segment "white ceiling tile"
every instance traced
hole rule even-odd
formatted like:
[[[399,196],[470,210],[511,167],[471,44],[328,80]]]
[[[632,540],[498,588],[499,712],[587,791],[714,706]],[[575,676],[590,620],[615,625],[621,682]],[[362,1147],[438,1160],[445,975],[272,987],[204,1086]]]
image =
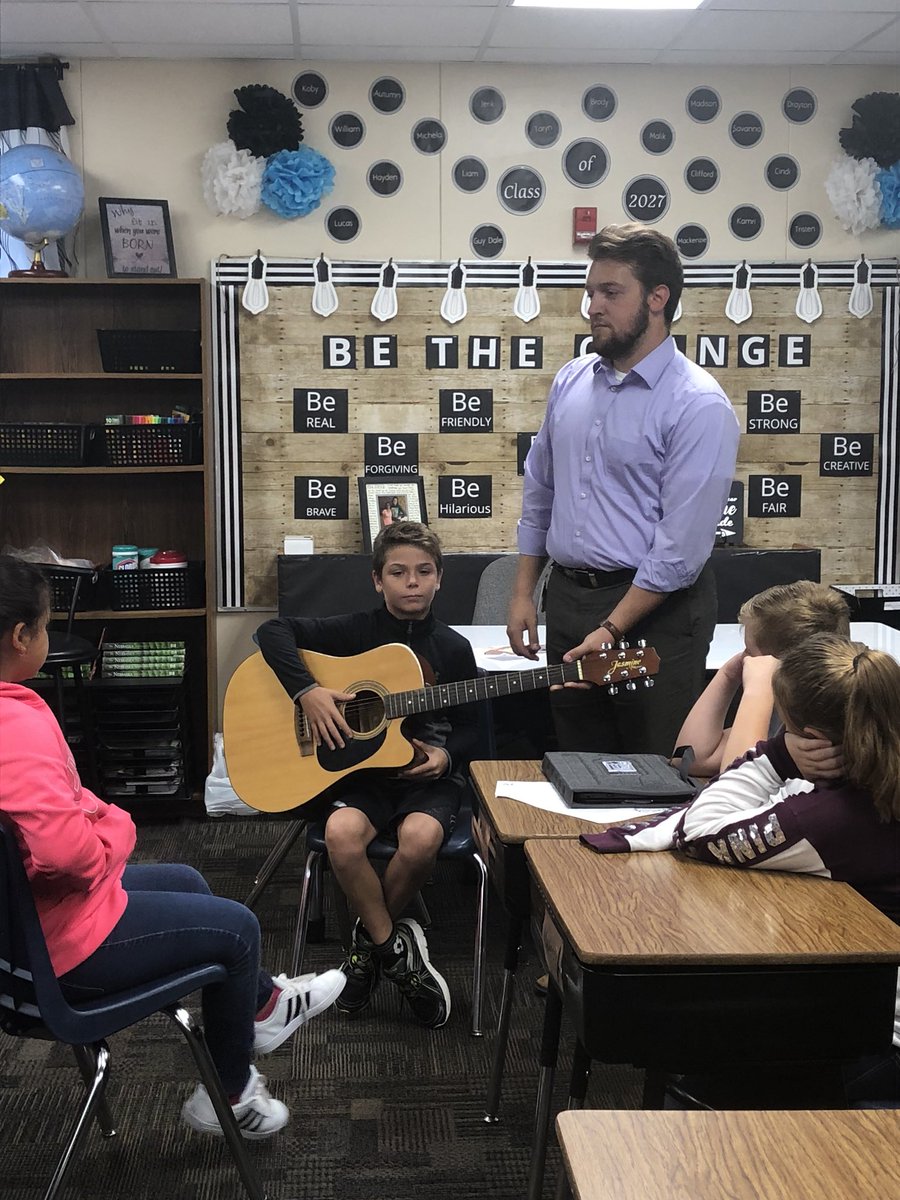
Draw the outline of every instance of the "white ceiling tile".
[[[665,46],[694,19],[695,13],[673,12],[625,12],[619,11],[587,12],[580,10],[505,9],[499,15],[491,34],[490,45],[497,47],[564,47],[581,52],[596,62],[604,60],[607,48],[648,48]]]
[[[762,49],[770,47],[781,52],[791,51],[810,52],[818,50],[840,51],[858,42],[885,25],[884,14],[831,13],[826,20],[816,20],[814,13],[768,12],[763,17],[751,11],[731,12],[695,12],[688,27],[672,41],[671,48],[710,49]]]
[[[355,45],[421,47],[479,45],[491,22],[491,10],[483,7],[456,8],[407,6],[380,7],[355,5],[330,5],[318,4],[304,6],[299,13],[300,38],[304,47],[310,43],[335,45],[344,42]]]
[[[31,3],[21,3],[14,0],[3,0],[0,4],[0,18],[2,22],[3,56],[9,56],[9,44],[53,39],[71,42],[92,43],[99,40],[97,32],[86,15],[81,4],[72,2],[52,2],[41,4],[39,14]]]
[[[860,38],[854,48],[861,51],[872,51],[882,53],[889,50],[896,52],[900,50],[900,18],[896,18],[893,23],[882,29],[875,36],[864,40]],[[898,79],[898,89],[900,89],[900,79]]]
[[[832,61],[833,65],[855,65],[882,66],[895,65],[900,67],[900,51],[895,50],[882,52],[875,51],[867,52],[863,50],[853,50],[835,56]]]
[[[719,49],[709,50],[687,49],[682,50],[672,49],[660,51],[655,60],[657,65],[698,65],[791,66],[820,65],[831,60],[830,56],[823,59],[822,52],[776,51],[767,47],[763,49]]]
[[[818,14],[859,12],[864,13],[882,12],[892,17],[897,11],[896,0],[710,0],[703,7],[702,12],[721,10],[788,11]]]
[[[292,59],[294,55],[293,46],[289,42],[274,45],[254,44],[249,50],[245,43],[236,44],[204,43],[202,50],[202,57],[206,59]],[[201,52],[196,45],[188,43],[164,43],[127,42],[114,44],[116,58],[141,58],[165,60],[199,59]]]
[[[235,46],[245,45],[248,57],[257,57],[251,48],[267,44],[293,43],[289,10],[285,4],[253,4],[245,7],[228,3],[168,2],[164,0],[150,5],[134,3],[110,3],[103,0],[91,0],[85,5],[105,36],[116,43],[146,42],[161,46],[189,43],[195,46],[195,56],[208,56],[203,48],[206,44]]]
[[[585,52],[584,48],[560,47],[505,47],[491,46],[484,50],[480,60],[487,62],[496,62],[538,64],[559,64],[597,66],[598,55],[590,51]],[[654,63],[659,53],[658,49],[640,50],[612,50],[604,48],[602,55],[603,64],[624,63]]]
[[[62,59],[105,58],[112,56],[114,52],[111,46],[102,42],[85,43],[60,41],[44,37],[41,41],[23,42],[2,41],[2,52],[5,59],[44,56],[57,57]]]
[[[310,44],[303,42],[303,60],[351,61],[356,62],[379,63],[388,61],[407,62],[473,62],[479,47],[435,46],[403,47],[341,44],[337,45]]]
[[[475,7],[492,9],[503,4],[503,0],[416,0],[415,7],[426,8],[454,9]],[[328,0],[328,6],[361,6],[382,8],[399,7],[410,7],[410,0]],[[310,7],[323,5],[323,0],[297,0],[297,6],[301,12]]]

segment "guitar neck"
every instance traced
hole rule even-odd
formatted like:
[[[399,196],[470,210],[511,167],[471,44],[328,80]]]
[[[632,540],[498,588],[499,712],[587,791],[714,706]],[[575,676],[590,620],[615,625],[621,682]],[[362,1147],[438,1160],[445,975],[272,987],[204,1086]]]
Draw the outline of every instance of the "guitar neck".
[[[582,664],[575,662],[570,664],[557,664],[538,669],[486,675],[474,679],[431,686],[416,690],[392,693],[385,698],[385,716],[392,719],[500,696],[515,695],[542,689],[558,684],[583,681]]]

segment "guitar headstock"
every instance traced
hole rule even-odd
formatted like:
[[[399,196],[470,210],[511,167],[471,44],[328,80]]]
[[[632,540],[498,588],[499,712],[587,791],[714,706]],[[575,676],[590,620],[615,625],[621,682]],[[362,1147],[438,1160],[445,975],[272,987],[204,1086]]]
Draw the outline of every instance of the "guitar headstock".
[[[634,648],[623,642],[600,651],[587,654],[580,661],[584,680],[608,688],[610,694],[615,695],[622,684],[628,691],[635,691],[638,683],[642,681],[645,687],[653,687],[653,677],[657,674],[660,664],[659,654],[654,649],[639,641]]]

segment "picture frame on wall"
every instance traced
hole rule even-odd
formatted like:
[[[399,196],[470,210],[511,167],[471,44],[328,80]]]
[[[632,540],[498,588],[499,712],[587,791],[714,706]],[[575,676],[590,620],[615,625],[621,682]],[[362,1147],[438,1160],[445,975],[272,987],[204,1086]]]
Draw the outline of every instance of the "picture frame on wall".
[[[177,273],[168,202],[164,200],[109,197],[99,197],[100,222],[108,278],[141,277],[176,278]]]
[[[360,508],[364,551],[371,552],[375,537],[382,528],[401,521],[416,521],[427,525],[427,514],[423,479],[419,477],[366,477],[358,477]]]

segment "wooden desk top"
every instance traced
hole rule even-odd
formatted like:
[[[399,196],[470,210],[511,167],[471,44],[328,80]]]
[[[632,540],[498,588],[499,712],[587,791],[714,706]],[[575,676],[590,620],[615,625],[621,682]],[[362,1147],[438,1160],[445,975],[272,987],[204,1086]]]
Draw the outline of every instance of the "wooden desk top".
[[[641,1111],[565,1111],[557,1116],[557,1128],[576,1200],[736,1200],[885,1200],[900,1195],[900,1110],[703,1112]]]
[[[847,885],[815,877],[767,871],[742,870],[695,862],[669,852],[602,855],[572,840],[528,840],[525,850],[531,873],[582,964],[643,966],[702,966],[900,963],[900,928]]]
[[[598,832],[609,826],[543,810],[513,799],[495,796],[495,785],[499,780],[544,781],[539,760],[491,760],[474,762],[470,766],[470,773],[499,838],[505,844],[522,844],[528,839],[559,838],[577,838],[581,832]]]

